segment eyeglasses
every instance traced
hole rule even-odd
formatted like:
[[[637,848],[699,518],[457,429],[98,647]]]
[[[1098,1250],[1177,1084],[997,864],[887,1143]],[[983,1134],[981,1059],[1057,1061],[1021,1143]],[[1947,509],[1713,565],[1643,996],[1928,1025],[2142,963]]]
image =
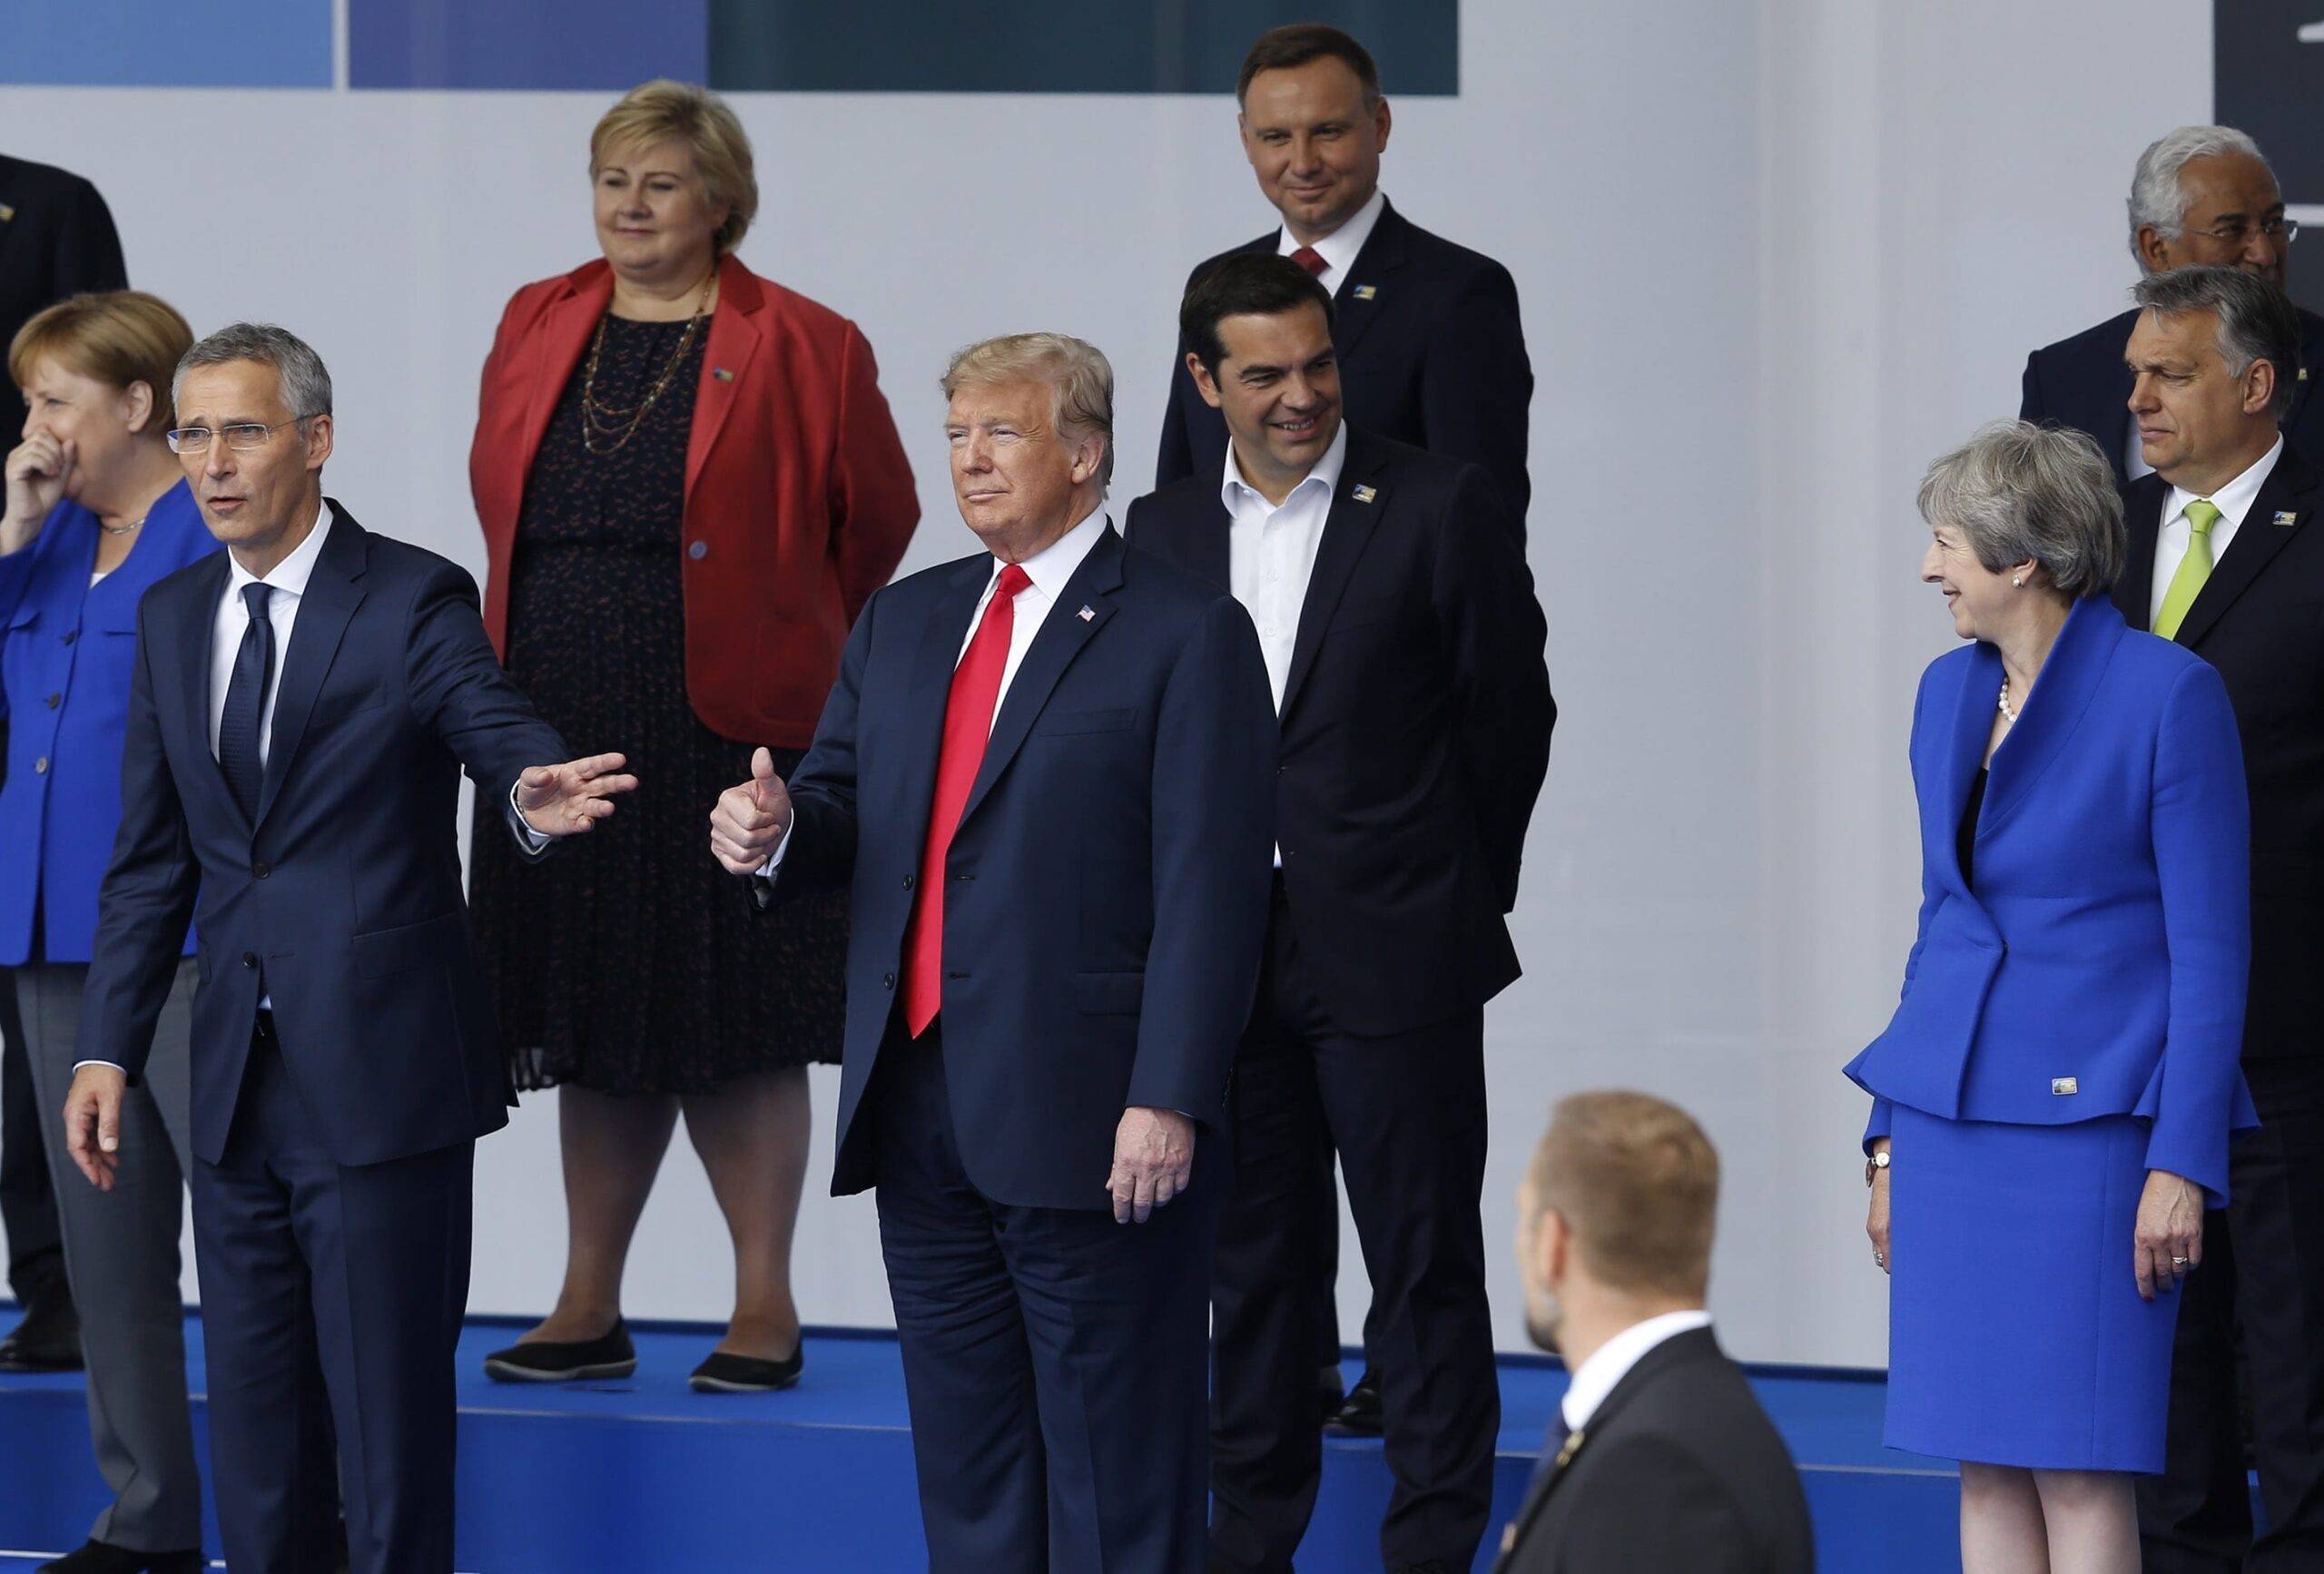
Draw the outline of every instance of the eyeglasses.
[[[181,455],[203,453],[208,449],[214,433],[222,437],[227,447],[237,451],[253,450],[265,445],[273,431],[313,418],[310,416],[302,416],[271,425],[250,423],[234,424],[217,428],[198,427],[172,429],[164,435],[172,452]]]
[[[2247,223],[2239,222],[2211,230],[2191,231],[2186,232],[2204,236],[2235,246],[2246,244],[2254,229]],[[2299,231],[2299,221],[2287,218],[2268,221],[2257,226],[2259,232],[2287,246],[2295,241]]]

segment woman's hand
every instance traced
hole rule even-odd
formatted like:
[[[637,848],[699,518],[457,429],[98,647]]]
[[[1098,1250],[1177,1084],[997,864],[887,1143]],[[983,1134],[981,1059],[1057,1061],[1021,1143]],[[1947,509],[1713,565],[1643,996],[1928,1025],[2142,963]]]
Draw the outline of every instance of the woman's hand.
[[[8,454],[5,466],[5,516],[0,516],[0,555],[15,552],[31,544],[49,514],[64,495],[66,480],[77,458],[76,446],[70,440],[60,441],[45,432],[35,431]]]
[[[1876,1171],[1871,1185],[1866,1232],[1873,1247],[1875,1264],[1885,1273],[1891,1272],[1890,1211],[1890,1168],[1884,1166]],[[1882,1137],[1871,1145],[1873,1153],[1887,1153],[1890,1147],[1889,1140]]]
[[[2133,1263],[2140,1295],[2149,1301],[2171,1289],[2201,1261],[2204,1194],[2197,1184],[2164,1170],[2149,1171],[2137,1211]]]

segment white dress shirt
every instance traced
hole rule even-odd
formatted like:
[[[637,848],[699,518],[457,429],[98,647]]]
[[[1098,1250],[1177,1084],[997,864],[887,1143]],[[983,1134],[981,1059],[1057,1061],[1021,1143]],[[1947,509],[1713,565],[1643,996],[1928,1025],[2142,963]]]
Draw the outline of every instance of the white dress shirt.
[[[2220,563],[2283,451],[2284,441],[2280,436],[2266,456],[2207,498],[2221,511],[2210,532],[2213,567]],[[2184,514],[2188,504],[2201,499],[2201,495],[2173,486],[2165,497],[2155,548],[2154,571],[2149,607],[2149,627],[2159,615],[2172,579],[2184,560],[2191,544],[2191,527]]]
[[[1278,507],[1245,480],[1233,443],[1227,446],[1220,499],[1230,518],[1229,543],[1230,592],[1250,615],[1258,633],[1275,703],[1280,713],[1299,622],[1330,507],[1345,458],[1348,433],[1344,423],[1324,455]]]
[[[1020,564],[1030,582],[1015,598],[1009,646],[994,705],[993,721],[1034,638],[1064,592],[1066,585],[1110,523],[1103,509],[1094,511],[1053,543]],[[988,582],[973,611],[955,664],[964,658],[994,595],[1005,564],[993,557]],[[789,829],[755,877],[772,880],[788,849]]]
[[[1326,266],[1318,277],[1327,290],[1336,297],[1348,271],[1374,228],[1385,204],[1384,192],[1377,188],[1364,205],[1335,231],[1313,242],[1313,249],[1324,259]],[[1302,246],[1285,227],[1278,234],[1278,254],[1288,258]]]
[[[1645,1355],[1673,1337],[1711,1325],[1709,1313],[1698,1309],[1666,1313],[1635,1324],[1607,1341],[1573,1372],[1561,1412],[1570,1432],[1583,1431],[1607,1397]]]

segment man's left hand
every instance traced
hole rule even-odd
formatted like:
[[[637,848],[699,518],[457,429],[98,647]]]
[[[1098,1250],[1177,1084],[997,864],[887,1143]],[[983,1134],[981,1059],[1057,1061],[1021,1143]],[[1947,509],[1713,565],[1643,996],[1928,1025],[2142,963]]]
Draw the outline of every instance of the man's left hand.
[[[1118,1126],[1112,1170],[1108,1185],[1118,1223],[1146,1223],[1156,1209],[1168,1203],[1188,1185],[1196,1136],[1195,1122],[1174,1110],[1133,1106],[1126,1110]]]
[[[626,762],[621,753],[607,753],[559,764],[526,768],[519,776],[515,793],[516,805],[527,825],[539,835],[561,837],[583,833],[614,812],[613,796],[634,790],[637,783],[635,775],[621,773]]]

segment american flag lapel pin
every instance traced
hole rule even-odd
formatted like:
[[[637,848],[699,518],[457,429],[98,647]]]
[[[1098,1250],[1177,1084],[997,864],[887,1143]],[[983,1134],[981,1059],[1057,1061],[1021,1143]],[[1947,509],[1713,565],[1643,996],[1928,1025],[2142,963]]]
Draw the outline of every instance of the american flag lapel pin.
[[[1364,285],[1355,287],[1353,291],[1353,299],[1357,301],[1370,302],[1375,300],[1377,295],[1376,286]]]
[[[1094,609],[1090,606],[1086,605],[1079,608],[1077,616],[1084,622],[1094,622]]]
[[[1369,504],[1374,501],[1377,496],[1376,488],[1367,485],[1358,485],[1353,488],[1351,495],[1356,502]]]
[[[2297,521],[2297,511],[2279,511],[2273,515],[2273,524],[2278,526],[2286,527],[2293,526]]]
[[[713,371],[714,378],[722,382],[730,383],[734,382],[734,372],[728,369],[722,367],[714,367]]]

